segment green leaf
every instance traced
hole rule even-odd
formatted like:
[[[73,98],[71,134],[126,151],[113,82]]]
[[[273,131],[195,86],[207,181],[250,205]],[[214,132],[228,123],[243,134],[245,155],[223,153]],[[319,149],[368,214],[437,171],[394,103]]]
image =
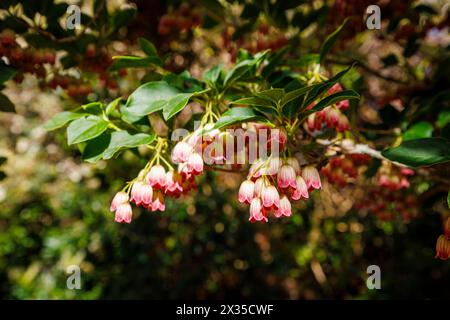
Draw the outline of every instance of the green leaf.
[[[118,105],[120,104],[122,98],[120,97],[119,97],[110,102],[106,107],[105,112],[107,116],[109,116],[115,113],[116,110]]]
[[[447,205],[450,210],[450,190],[448,190],[447,201]]]
[[[183,109],[187,104],[189,100],[194,94],[195,93],[181,93],[176,95],[172,98],[164,105],[163,110],[163,116],[165,120],[169,120],[171,118]]]
[[[344,20],[344,21],[335,31],[326,38],[320,50],[320,55],[319,62],[322,63],[326,55],[327,55],[331,48],[334,44],[342,31],[346,25],[349,19],[348,18]]]
[[[445,110],[439,113],[437,121],[436,123],[439,128],[443,128],[444,127],[449,123],[450,123],[450,110]]]
[[[103,104],[99,102],[90,102],[92,103],[85,104],[81,106],[81,110],[82,108],[87,113],[91,114],[98,115],[102,113]]]
[[[151,56],[158,56],[156,47],[149,41],[144,38],[139,38],[139,45],[146,55]]]
[[[0,84],[1,84],[11,79],[16,74],[17,70],[14,68],[5,64],[1,59],[0,62]]]
[[[223,127],[242,122],[258,118],[258,117],[254,112],[252,108],[246,107],[235,107],[227,111],[219,118],[214,127],[215,129],[219,129]]]
[[[242,98],[234,101],[229,104],[231,104],[250,105],[255,106],[274,107],[274,104],[272,102],[262,98],[258,97],[249,97],[245,98]]]
[[[112,72],[113,71],[124,68],[145,68],[149,67],[153,65],[161,66],[162,62],[160,58],[156,56],[139,57],[135,56],[113,56],[114,61],[109,68]]]
[[[241,78],[254,67],[259,65],[265,58],[268,52],[269,51],[264,51],[256,54],[253,58],[247,59],[241,61],[237,64],[229,71],[225,77],[224,82],[224,86],[229,86]]]
[[[272,88],[274,89],[270,89],[255,93],[255,96],[271,101],[276,105],[279,103],[285,94],[285,93],[284,89],[278,88]]]
[[[0,94],[0,112],[10,112],[14,113],[15,111],[15,106],[7,96],[1,93]]]
[[[306,97],[304,102],[303,103],[301,108],[306,107],[311,104],[314,100],[316,100],[318,96],[325,92],[335,84],[348,72],[353,68],[353,65],[352,65],[341,71],[335,75],[331,78],[327,80],[322,83],[317,84],[311,89]]]
[[[280,103],[281,107],[282,107],[291,101],[296,99],[301,96],[305,94],[314,88],[318,86],[318,84],[313,84],[315,85],[306,86],[286,93],[284,97],[282,99]]]
[[[48,130],[46,131],[51,131],[62,127],[68,123],[69,122],[80,118],[87,115],[86,113],[79,113],[67,111],[57,113],[54,117],[44,124],[44,129]]]
[[[406,131],[403,135],[403,141],[416,139],[421,138],[426,138],[431,137],[434,129],[432,125],[428,122],[423,121],[415,124]]]
[[[450,208],[450,190],[449,190],[447,198],[447,203],[449,210]]]
[[[383,151],[382,155],[390,160],[399,162],[412,167],[428,166],[448,161],[450,160],[450,141],[442,138],[433,137],[431,138],[426,138],[404,141],[397,147],[391,148]]]
[[[356,99],[360,99],[360,97],[358,93],[357,93],[353,90],[344,90],[330,95],[321,100],[311,109],[306,112],[306,114],[309,114],[322,110],[328,106],[341,101],[346,100]]]
[[[89,115],[89,116],[77,119],[71,122],[67,129],[68,140],[68,144],[71,145],[82,142],[90,140],[100,135],[106,130],[108,126],[108,122],[98,116],[93,115]]]
[[[137,88],[129,97],[127,101],[127,111],[137,116],[144,116],[163,109],[165,103],[176,95],[180,93],[179,90],[171,86],[164,81],[157,81],[144,84]]]
[[[217,65],[203,73],[203,74],[202,78],[212,86],[216,86],[215,85],[219,78],[222,70],[223,64],[221,63]]]
[[[135,17],[137,10],[134,8],[128,8],[126,9],[117,11],[112,17],[111,22],[111,23],[113,30],[117,30],[125,26]]]
[[[116,153],[125,148],[134,148],[145,144],[149,144],[154,141],[156,135],[152,134],[139,133],[132,135],[126,131],[116,131],[111,133],[106,132],[89,142],[83,152],[83,160],[90,162],[94,162],[103,159],[107,160],[112,158]]]

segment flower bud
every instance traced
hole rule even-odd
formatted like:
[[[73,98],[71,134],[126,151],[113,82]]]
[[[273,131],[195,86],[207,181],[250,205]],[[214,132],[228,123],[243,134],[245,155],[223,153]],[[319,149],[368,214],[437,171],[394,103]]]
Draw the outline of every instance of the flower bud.
[[[155,190],[155,191],[153,194],[153,201],[151,205],[150,210],[153,212],[159,210],[159,211],[163,211],[165,210],[165,206],[164,197],[161,191],[159,190]]]
[[[263,211],[263,209],[261,205],[261,200],[258,198],[254,198],[251,203],[250,206],[250,214],[249,221],[252,222],[260,221],[261,222],[267,222],[268,220]]]
[[[448,217],[446,222],[444,230],[444,234],[447,240],[450,240],[450,217]]]
[[[305,181],[306,185],[308,189],[312,188],[316,189],[320,189],[321,187],[321,183],[320,176],[316,168],[312,166],[307,166],[305,167],[304,167],[302,172],[302,176]]]
[[[297,159],[298,158],[292,157],[288,157],[286,160],[286,164],[287,164],[294,168],[295,172],[296,175],[300,175],[301,170],[300,169],[300,165]]]

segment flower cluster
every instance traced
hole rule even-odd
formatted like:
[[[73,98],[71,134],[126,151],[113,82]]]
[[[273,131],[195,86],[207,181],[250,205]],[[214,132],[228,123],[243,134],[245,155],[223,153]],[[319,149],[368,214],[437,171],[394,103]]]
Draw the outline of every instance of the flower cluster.
[[[345,110],[349,107],[349,100],[344,100],[332,105],[327,107],[319,111],[309,115],[304,125],[305,130],[310,132],[321,131],[324,127],[330,128],[334,128],[338,132],[343,132],[349,130],[349,123],[348,119],[343,112]],[[329,95],[343,90],[341,85],[337,83],[328,90],[327,93]],[[308,110],[312,109],[316,104],[315,102],[307,107]]]
[[[5,29],[0,34],[0,57],[5,56],[8,60],[9,64],[19,69],[21,71],[15,75],[14,81],[22,82],[24,73],[30,73],[41,79],[45,78],[47,74],[45,67],[46,64],[53,65],[55,64],[55,53],[50,50],[36,50],[32,48],[22,48],[16,41],[16,36],[14,32],[8,29]]]
[[[444,230],[444,234],[439,237],[436,244],[436,258],[439,258],[443,260],[446,260],[450,258],[450,217],[448,217],[445,224]]]
[[[268,222],[268,214],[272,213],[277,218],[285,216],[291,216],[292,209],[290,200],[309,199],[309,190],[321,188],[321,182],[319,174],[316,168],[312,166],[306,166],[301,168],[297,159],[293,157],[283,159],[272,156],[265,160],[260,159],[252,164],[248,177],[240,186],[238,198],[239,202],[250,204],[250,222]]]
[[[368,164],[372,158],[368,155],[364,154],[350,154],[348,155],[343,155],[332,158],[326,166],[322,167],[321,172],[327,179],[331,184],[334,184],[340,187],[344,187],[350,182],[354,181],[355,178],[357,178],[359,172],[358,169],[363,166]]]

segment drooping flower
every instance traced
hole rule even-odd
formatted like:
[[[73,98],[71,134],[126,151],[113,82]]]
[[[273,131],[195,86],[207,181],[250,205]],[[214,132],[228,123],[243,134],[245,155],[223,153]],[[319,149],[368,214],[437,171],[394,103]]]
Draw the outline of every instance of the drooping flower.
[[[249,221],[252,222],[267,222],[268,220],[266,216],[263,211],[263,209],[261,205],[261,200],[258,198],[254,198],[251,203],[250,206],[250,214]]]
[[[131,205],[127,202],[128,203],[123,203],[117,206],[117,209],[115,213],[115,221],[121,223],[130,223],[132,219],[132,209]]]
[[[140,189],[140,194],[141,192],[140,198],[142,203],[146,206],[150,205],[152,203],[153,193],[153,188],[148,184],[143,184]]]
[[[188,171],[194,174],[199,174],[204,171],[203,170],[204,165],[202,157],[199,153],[195,153],[194,151],[189,157],[187,161],[187,165]]]
[[[128,193],[121,191],[117,193],[116,194],[113,199],[110,206],[110,211],[114,212],[115,211],[116,211],[119,206],[128,202],[129,200],[129,198]]]
[[[154,165],[150,170],[150,171],[147,175],[146,179],[148,183],[149,184],[153,187],[158,188],[162,188],[165,186],[166,182],[166,173],[164,167],[160,165]]]
[[[286,160],[286,164],[287,164],[294,168],[296,176],[297,175],[299,175],[301,171],[300,168],[300,166],[298,160],[294,157],[288,157]]]
[[[267,167],[262,159],[257,159],[251,166],[249,170],[249,176],[253,178],[258,178],[262,176],[267,174]]]
[[[267,172],[268,175],[277,175],[281,165],[281,161],[279,157],[275,156],[273,157],[271,157],[269,161]]]
[[[280,199],[279,194],[277,190],[274,185],[269,185],[262,190],[261,195],[262,203],[264,207],[270,209],[274,208],[275,209],[279,207],[279,201]]]
[[[279,202],[279,206],[278,210],[275,211],[274,216],[278,218],[282,216],[291,216],[292,212],[291,204],[288,198],[284,195],[283,195],[280,200]]]
[[[144,184],[142,181],[136,181],[138,182],[134,182],[132,186],[130,196],[131,194],[130,201],[131,201],[135,203],[135,204],[139,206],[142,202],[142,188]]]
[[[305,181],[301,176],[297,176],[296,181],[296,189],[292,192],[291,197],[294,200],[300,200],[301,198],[302,197],[306,199],[309,199],[308,188]]]
[[[336,131],[341,132],[343,132],[349,129],[349,123],[348,119],[344,114],[340,114],[336,125]]]
[[[279,187],[284,189],[285,188],[291,187],[295,188],[296,186],[296,176],[295,169],[291,166],[286,164],[280,167],[277,178],[278,185]]]
[[[182,174],[176,171],[171,170],[167,172],[166,176],[166,180],[165,193],[169,195],[175,196],[179,196],[183,191],[183,179]]]
[[[317,170],[314,166],[305,166],[302,171],[302,176],[305,182],[308,189],[312,188],[316,189],[320,189],[321,187],[321,181],[320,176]]]
[[[440,235],[438,239],[436,245],[436,258],[442,259],[443,260],[447,260],[450,256],[450,240],[446,239],[447,238],[443,235]]]
[[[254,195],[255,183],[250,180],[246,180],[242,182],[242,183],[239,190],[238,197],[239,202],[243,203],[247,203],[250,204],[254,197]]]
[[[185,142],[181,141],[177,143],[173,149],[172,154],[172,161],[177,164],[180,163],[186,162],[188,159],[193,150],[192,146]]]
[[[159,190],[155,190],[153,194],[153,200],[150,209],[152,212],[157,211],[163,211],[165,210],[165,206],[164,197],[161,191]]]

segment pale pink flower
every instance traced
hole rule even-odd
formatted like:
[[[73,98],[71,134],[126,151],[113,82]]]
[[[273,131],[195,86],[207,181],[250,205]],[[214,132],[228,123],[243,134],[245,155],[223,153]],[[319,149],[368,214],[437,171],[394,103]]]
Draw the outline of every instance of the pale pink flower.
[[[182,141],[177,143],[173,149],[172,154],[172,161],[177,164],[182,163],[187,161],[189,156],[192,152],[193,150],[192,146],[185,142]]]
[[[250,204],[254,196],[255,183],[250,180],[246,180],[242,182],[242,183],[239,190],[238,197],[239,202],[243,203],[247,203]]]
[[[130,195],[131,195],[130,200],[136,204],[136,205],[140,205],[142,202],[142,188],[144,185],[145,184],[141,181],[136,181],[138,182],[133,183]]]
[[[268,221],[267,217],[264,215],[262,206],[261,205],[261,200],[258,198],[254,198],[251,203],[250,206],[250,214],[249,221],[253,222],[257,221],[261,221],[266,222]]]
[[[156,189],[153,195],[153,201],[150,208],[152,212],[159,210],[159,211],[163,211],[165,210],[165,206],[164,197],[161,191]]]
[[[320,189],[321,187],[321,181],[320,176],[317,170],[314,166],[307,166],[303,168],[302,172],[302,176],[305,181],[306,185],[308,189],[312,188],[316,189]]]
[[[294,200],[298,200],[302,197],[306,199],[309,199],[308,188],[304,180],[301,176],[297,176],[296,181],[297,185],[296,188],[291,195],[291,198]]]
[[[128,203],[123,203],[119,205],[118,204],[115,214],[115,221],[121,223],[125,222],[126,223],[130,223],[132,219],[132,208],[130,204]]]
[[[148,183],[149,184],[153,187],[159,188],[163,188],[165,186],[166,182],[166,173],[164,167],[160,165],[154,165],[150,170],[150,171],[147,175],[146,179]]]
[[[332,86],[332,87],[328,89],[327,93],[331,95],[331,94],[336,93],[342,91],[342,86],[338,83],[337,83]]]
[[[281,188],[286,188],[291,187],[295,188],[296,186],[296,176],[295,169],[291,166],[286,164],[280,167],[277,178],[278,186]]]
[[[183,189],[182,184],[183,186],[183,180],[182,175],[178,172],[172,170],[167,172],[166,177],[166,181],[165,192],[166,194],[175,195],[179,195],[182,193]]]
[[[279,194],[276,188],[272,185],[266,187],[262,190],[261,197],[263,206],[267,208],[274,208],[274,207],[278,208],[279,206]]]
[[[340,114],[338,120],[336,128],[336,131],[341,132],[345,131],[349,129],[349,123],[348,119],[344,114]]]
[[[287,164],[294,168],[296,175],[299,175],[301,171],[300,169],[300,165],[298,161],[295,157],[288,157],[286,160],[286,164]]]
[[[146,206],[150,205],[152,203],[153,193],[153,188],[148,184],[143,184],[140,189],[140,194],[141,192],[140,198],[142,203]]]
[[[279,170],[281,165],[281,161],[279,157],[275,157],[275,156],[270,158],[268,167],[267,171],[268,175],[275,175],[277,174]]]
[[[198,174],[202,172],[203,172],[203,167],[204,165],[202,157],[199,153],[192,153],[189,157],[187,161],[187,163],[188,171],[194,174]]]
[[[278,210],[275,211],[274,216],[278,218],[282,216],[291,216],[292,212],[291,204],[288,198],[284,195],[283,195],[280,200],[280,204]]]
[[[325,114],[325,120],[327,124],[328,127],[331,127],[335,125],[339,121],[340,113],[336,108],[331,107],[327,107],[326,110],[327,110]]]
[[[341,110],[346,110],[349,106],[349,100],[344,100],[342,101],[341,101],[337,103],[336,102],[336,107]]]
[[[121,191],[117,193],[116,193],[111,203],[110,207],[110,211],[114,212],[115,211],[116,211],[119,205],[126,203],[130,200],[129,199],[128,193]]]

